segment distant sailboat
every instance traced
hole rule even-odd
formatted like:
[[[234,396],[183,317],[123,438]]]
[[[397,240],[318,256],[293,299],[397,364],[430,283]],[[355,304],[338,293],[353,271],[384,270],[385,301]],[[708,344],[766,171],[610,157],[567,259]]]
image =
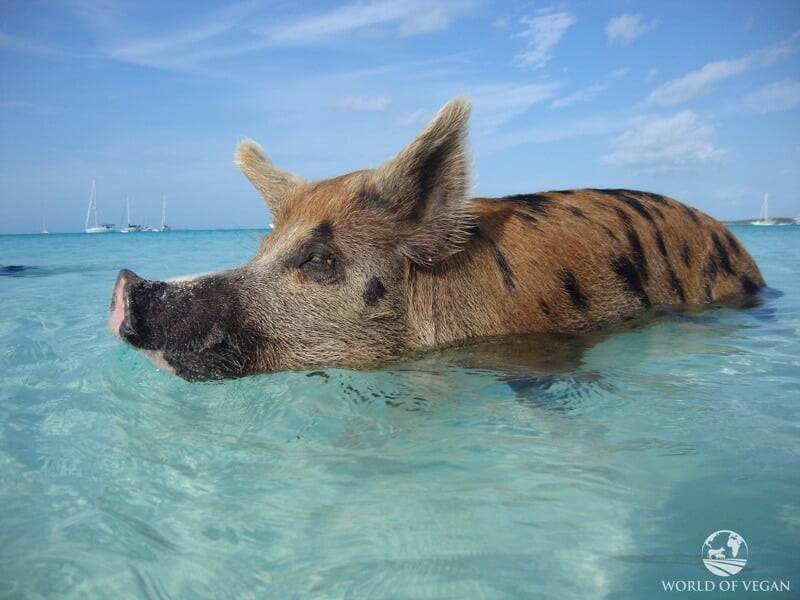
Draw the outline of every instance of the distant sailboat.
[[[139,232],[143,230],[143,227],[140,225],[132,224],[130,217],[130,204],[129,199],[130,198],[126,197],[126,226],[121,228],[119,232],[126,233],[135,232]]]
[[[49,230],[47,228],[46,221],[46,217],[47,216],[43,217],[43,223],[41,233],[44,234],[49,234]]]
[[[762,226],[766,226],[777,225],[777,220],[768,218],[768,195],[769,194],[765,193],[761,211],[760,215],[758,220],[750,223],[753,225]]]
[[[90,195],[89,204],[85,225],[84,233],[102,233],[113,232],[116,227],[112,224],[98,224],[97,210],[96,189],[95,181],[93,178]],[[90,220],[93,213],[94,217],[94,225],[90,227]]]
[[[162,214],[161,227],[158,231],[168,231],[171,229],[169,225],[166,224],[166,198],[165,194],[162,198]]]

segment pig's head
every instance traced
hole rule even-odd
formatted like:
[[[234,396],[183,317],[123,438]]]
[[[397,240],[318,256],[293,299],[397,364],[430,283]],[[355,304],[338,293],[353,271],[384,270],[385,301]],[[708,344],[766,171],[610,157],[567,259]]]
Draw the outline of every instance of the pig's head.
[[[273,215],[275,230],[264,238],[254,258],[242,267],[188,280],[169,282],[143,280],[128,269],[120,272],[113,292],[109,325],[112,333],[142,351],[158,367],[191,380],[227,378],[272,371],[328,366],[367,367],[396,358],[409,349],[408,313],[410,275],[415,268],[428,268],[462,249],[473,222],[468,203],[468,161],[466,139],[469,104],[460,98],[445,105],[411,144],[379,168],[355,172],[329,180],[311,183],[273,167],[257,145],[246,140],[237,147],[236,163],[259,192]]]

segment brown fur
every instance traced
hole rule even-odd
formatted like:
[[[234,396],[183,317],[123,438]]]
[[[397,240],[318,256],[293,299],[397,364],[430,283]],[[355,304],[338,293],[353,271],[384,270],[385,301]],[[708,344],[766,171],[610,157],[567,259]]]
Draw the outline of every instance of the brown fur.
[[[449,102],[411,144],[378,169],[361,171],[313,184],[273,167],[256,144],[247,140],[237,148],[236,162],[266,201],[275,221],[275,232],[265,237],[255,257],[245,266],[192,283],[205,296],[216,295],[226,317],[209,331],[205,316],[191,330],[144,340],[130,323],[145,323],[147,331],[172,326],[169,304],[180,304],[183,316],[197,293],[188,288],[163,289],[150,283],[127,284],[135,275],[121,276],[114,298],[141,297],[147,312],[164,314],[161,324],[147,323],[148,314],[124,315],[118,309],[114,322],[129,342],[163,354],[177,372],[189,378],[222,377],[277,370],[329,366],[364,367],[395,359],[407,353],[481,337],[533,332],[579,332],[601,327],[633,316],[651,306],[707,303],[756,291],[765,284],[754,261],[721,223],[677,201],[653,194],[620,190],[575,190],[496,199],[468,198],[469,176],[466,138],[469,104],[459,99]],[[155,300],[145,295],[147,285],[175,301]],[[192,351],[197,338],[215,342]],[[214,352],[233,355],[221,360]]]

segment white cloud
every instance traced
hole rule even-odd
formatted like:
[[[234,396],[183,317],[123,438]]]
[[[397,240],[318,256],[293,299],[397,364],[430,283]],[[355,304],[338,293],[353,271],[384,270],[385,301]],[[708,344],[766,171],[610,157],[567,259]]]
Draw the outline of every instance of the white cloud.
[[[604,84],[599,84],[587,87],[552,101],[551,108],[557,109],[571,106],[577,103],[584,102],[590,100],[600,92],[608,88],[608,85]]]
[[[365,112],[373,112],[382,111],[390,106],[391,102],[390,98],[386,96],[379,96],[371,98],[357,97],[350,96],[334,103],[334,107],[340,109],[345,110]]]
[[[383,26],[395,36],[415,36],[447,28],[460,15],[471,10],[476,0],[443,0],[434,4],[420,0],[378,0],[356,1],[309,15],[309,11],[302,11],[299,16],[278,19],[260,3],[248,1],[230,3],[182,22],[158,23],[158,30],[136,31],[137,20],[131,15],[123,14],[121,5],[111,5],[100,9],[91,2],[76,0],[75,11],[100,42],[104,54],[113,59],[140,65],[170,70],[207,71],[212,61],[246,55],[280,46],[315,46],[370,28]],[[0,47],[13,41],[0,38]],[[134,11],[129,5],[125,10]]]
[[[413,36],[446,29],[459,14],[471,7],[471,2],[432,2],[418,4],[416,9],[405,17],[400,23],[399,32],[403,35]]]
[[[773,83],[766,85],[755,91],[746,95],[743,100],[744,107],[748,112],[761,113],[781,112],[795,109],[796,107],[800,106],[800,82],[792,80],[784,80],[782,81]]]
[[[403,35],[418,35],[446,28],[459,15],[472,7],[472,3],[467,0],[431,3],[419,1],[393,0],[379,0],[371,2],[356,2],[336,8],[326,13],[283,23],[266,33],[275,44],[316,44],[337,36],[372,26],[398,23],[398,32]]]
[[[693,71],[681,77],[670,81],[660,86],[650,93],[646,100],[646,105],[667,106],[678,104],[709,93],[715,85],[724,80],[740,74],[748,70],[753,63],[749,57],[736,60],[726,60],[707,63],[698,71]]]
[[[561,84],[557,83],[540,83],[519,85],[511,84],[486,84],[471,88],[476,123],[486,129],[494,129],[512,118],[525,112],[536,104],[549,100],[554,97]]]
[[[758,54],[763,65],[768,66],[780,59],[785,58],[794,54],[798,51],[796,42],[800,36],[800,31],[797,31],[789,37],[775,44]]]
[[[548,12],[540,12],[533,18],[523,17],[520,22],[527,27],[526,31],[519,33],[515,37],[527,38],[529,50],[518,56],[519,65],[523,67],[530,67],[536,69],[543,68],[552,57],[554,49],[569,27],[576,23],[574,16],[566,12]]]
[[[648,23],[643,22],[641,15],[635,14],[623,14],[623,15],[610,19],[605,28],[606,35],[610,43],[620,42],[625,43],[629,43],[646,32],[658,26],[659,21],[654,19]]]
[[[694,112],[686,110],[667,118],[641,118],[636,120],[632,127],[613,140],[614,151],[602,158],[601,162],[606,165],[638,169],[653,173],[665,173],[695,170],[699,168],[723,163],[728,155],[730,150],[715,148],[712,141],[714,131],[712,127],[699,121],[697,116]]]
[[[142,33],[143,26],[134,16],[120,12],[122,5],[99,8],[85,2],[76,4],[78,15],[93,33],[98,42],[101,52],[111,59],[154,68],[183,71],[195,71],[204,70],[202,66],[216,59],[239,56],[265,48],[269,43],[249,29],[248,24],[256,17],[252,3],[232,3],[178,23],[158,23],[156,31],[150,26]],[[132,4],[123,8],[133,10]]]
[[[480,140],[475,149],[484,154],[488,154],[520,145],[535,144],[547,144],[552,142],[608,135],[622,130],[619,120],[601,116],[590,117],[547,122],[535,127],[502,132],[491,132],[487,135],[476,135]]]

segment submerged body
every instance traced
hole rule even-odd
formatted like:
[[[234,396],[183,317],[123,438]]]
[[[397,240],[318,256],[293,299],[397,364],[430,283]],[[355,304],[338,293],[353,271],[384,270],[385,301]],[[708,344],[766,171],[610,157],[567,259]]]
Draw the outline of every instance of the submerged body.
[[[330,366],[367,368],[410,353],[480,337],[532,332],[580,332],[626,319],[651,306],[708,303],[734,296],[754,293],[765,284],[754,261],[722,223],[677,201],[654,194],[624,190],[574,190],[488,199],[469,199],[466,136],[469,105],[459,99],[449,103],[408,147],[378,169],[361,171],[311,184],[274,167],[255,144],[244,141],[237,150],[237,163],[264,198],[274,218],[275,228],[249,263],[232,270],[182,282],[151,282],[123,269],[113,291],[109,326],[112,332],[141,350],[159,367],[190,379],[233,377],[269,371]]]

